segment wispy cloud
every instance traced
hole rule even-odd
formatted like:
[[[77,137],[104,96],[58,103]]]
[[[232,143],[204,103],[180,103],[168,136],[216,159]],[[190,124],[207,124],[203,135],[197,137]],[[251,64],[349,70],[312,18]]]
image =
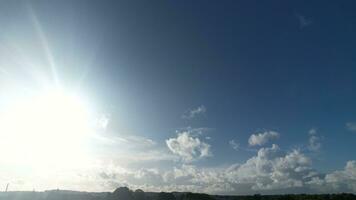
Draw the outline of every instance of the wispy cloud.
[[[206,113],[207,110],[205,106],[203,105],[201,105],[196,108],[186,111],[182,116],[183,119],[192,119],[196,117],[205,113]]]
[[[101,129],[106,130],[110,122],[111,118],[110,119],[110,114],[101,114],[101,116],[100,116],[95,120],[95,124],[96,128],[97,128]]]
[[[265,144],[270,140],[274,139],[279,138],[279,133],[274,131],[265,131],[267,132],[252,134],[249,139],[248,142],[250,146],[260,146]]]
[[[230,139],[229,144],[234,150],[238,151],[240,147],[240,145],[237,141],[233,140],[231,140]]]
[[[295,15],[297,18],[298,19],[300,28],[302,29],[306,27],[311,25],[311,24],[314,22],[305,16],[301,14],[297,13]]]
[[[96,140],[103,143],[104,144],[121,145],[137,147],[147,147],[152,146],[156,144],[156,142],[151,139],[140,136],[134,135],[124,135],[120,134],[114,135],[101,135],[97,134],[93,136]]]
[[[142,165],[145,163],[160,162],[167,162],[176,161],[180,159],[180,157],[171,153],[166,147],[165,145],[161,144],[154,140],[142,136],[130,134],[108,133],[102,133],[98,134],[94,134],[89,141],[91,146],[95,146],[97,150],[91,157],[92,157],[98,160],[117,160],[123,165],[129,166]]]
[[[350,131],[351,131],[355,132],[356,130],[356,122],[350,122],[346,123],[346,128]]]
[[[206,127],[202,127],[194,128],[190,126],[182,128],[181,128],[177,130],[176,129],[176,133],[184,132],[188,132],[193,136],[200,136],[214,130],[213,128]]]
[[[309,135],[308,148],[310,151],[317,152],[321,149],[322,146],[321,141],[321,137],[318,135],[317,130],[318,129],[313,128],[309,130]]]
[[[228,142],[228,143],[230,147],[236,151],[240,151],[253,152],[257,152],[258,150],[253,148],[247,147],[242,146],[239,142],[238,140],[233,139]]]

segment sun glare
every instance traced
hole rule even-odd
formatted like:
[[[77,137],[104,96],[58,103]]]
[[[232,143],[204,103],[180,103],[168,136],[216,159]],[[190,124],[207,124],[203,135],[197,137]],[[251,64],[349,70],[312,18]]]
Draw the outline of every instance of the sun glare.
[[[24,162],[33,166],[38,165],[42,166],[55,165],[74,165],[84,156],[85,146],[85,141],[91,131],[88,106],[78,97],[74,95],[68,94],[61,90],[50,90],[30,97],[14,101],[13,105],[7,106],[7,109],[2,111],[0,115],[1,122],[0,127],[0,143],[1,159],[16,162]]]

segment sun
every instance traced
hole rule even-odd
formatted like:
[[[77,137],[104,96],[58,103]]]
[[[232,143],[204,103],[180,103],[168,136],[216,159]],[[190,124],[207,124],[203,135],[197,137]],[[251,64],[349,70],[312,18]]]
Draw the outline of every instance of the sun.
[[[0,151],[1,159],[11,162],[18,162],[28,164],[32,166],[63,166],[79,164],[80,160],[84,157],[86,140],[92,132],[90,124],[90,115],[89,106],[78,96],[62,90],[57,89],[53,89],[29,95],[28,97],[14,100],[12,104],[7,106],[0,114]]]

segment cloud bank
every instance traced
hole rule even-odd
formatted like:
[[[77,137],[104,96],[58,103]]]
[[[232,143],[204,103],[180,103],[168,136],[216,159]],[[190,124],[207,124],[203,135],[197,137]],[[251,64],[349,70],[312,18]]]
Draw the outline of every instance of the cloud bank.
[[[128,186],[133,189],[142,189],[146,191],[184,191],[201,192],[213,194],[254,194],[258,193],[265,194],[288,193],[332,193],[349,192],[356,193],[356,160],[349,160],[343,169],[324,173],[320,172],[313,167],[312,158],[299,149],[283,150],[276,144],[259,148],[253,156],[240,163],[225,163],[212,167],[203,166],[195,162],[212,155],[211,145],[203,141],[203,135],[198,132],[185,130],[177,133],[176,137],[165,140],[167,152],[159,148],[156,142],[149,139],[137,136],[110,137],[111,141],[99,140],[106,145],[118,146],[118,149],[133,147],[142,151],[114,152],[118,159],[96,162],[73,169],[66,169],[43,171],[39,173],[31,172],[29,176],[18,176],[9,170],[0,170],[0,185],[10,182],[13,189],[21,190],[34,188],[43,190],[57,188],[59,184],[61,189],[96,191],[111,191],[120,186]],[[248,142],[257,145],[262,145],[279,136],[278,132],[268,131],[267,132],[251,135]],[[236,140],[230,140],[231,148],[240,148]],[[317,132],[314,128],[309,131],[310,138],[317,136]],[[309,142],[312,148],[317,146],[313,138]],[[139,164],[133,165],[124,165],[128,160]],[[0,169],[7,168],[6,164],[0,165]],[[129,153],[129,158],[121,157]],[[47,181],[50,176],[52,181]]]
[[[241,164],[232,164],[227,166],[211,168],[185,164],[166,169],[149,168],[131,169],[123,169],[117,166],[110,166],[97,169],[92,176],[96,181],[95,182],[108,190],[112,190],[116,187],[125,185],[134,188],[139,188],[149,191],[185,191],[202,192],[216,194],[251,194],[260,193],[264,194],[283,193],[307,193],[340,192],[356,192],[356,161],[348,161],[344,169],[326,174],[321,173],[312,168],[312,159],[298,150],[284,151],[274,144],[270,147],[260,148],[256,155],[250,158]]]
[[[259,193],[263,194],[286,193],[328,193],[351,192],[356,193],[356,161],[352,160],[348,161],[344,169],[335,171],[325,174],[319,172],[312,167],[312,159],[299,150],[295,149],[288,151],[281,150],[278,145],[274,144],[269,147],[260,148],[256,154],[241,164],[222,165],[217,167],[203,167],[185,163],[175,165],[171,167],[163,168],[148,167],[128,168],[123,167],[119,163],[103,163],[99,165],[95,165],[75,171],[69,170],[48,174],[42,173],[32,177],[23,177],[11,180],[12,187],[33,187],[47,189],[54,189],[59,183],[62,189],[68,189],[96,191],[111,191],[120,186],[128,186],[134,189],[140,188],[146,191],[184,191],[201,192],[213,194],[254,194]],[[188,137],[183,140],[191,140],[190,136],[183,133],[176,138]],[[56,177],[52,184],[45,181],[48,177]],[[0,173],[0,183],[5,183],[6,179],[3,179],[5,173]]]

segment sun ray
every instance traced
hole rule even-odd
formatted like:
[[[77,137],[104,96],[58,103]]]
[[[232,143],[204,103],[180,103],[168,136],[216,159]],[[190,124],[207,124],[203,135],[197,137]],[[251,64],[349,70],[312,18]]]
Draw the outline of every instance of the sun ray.
[[[60,80],[59,80],[57,71],[54,57],[52,53],[51,49],[46,36],[38,19],[32,7],[30,6],[28,6],[29,14],[32,21],[34,27],[40,40],[40,42],[43,48],[46,58],[51,69],[52,74],[56,87],[60,88]]]

